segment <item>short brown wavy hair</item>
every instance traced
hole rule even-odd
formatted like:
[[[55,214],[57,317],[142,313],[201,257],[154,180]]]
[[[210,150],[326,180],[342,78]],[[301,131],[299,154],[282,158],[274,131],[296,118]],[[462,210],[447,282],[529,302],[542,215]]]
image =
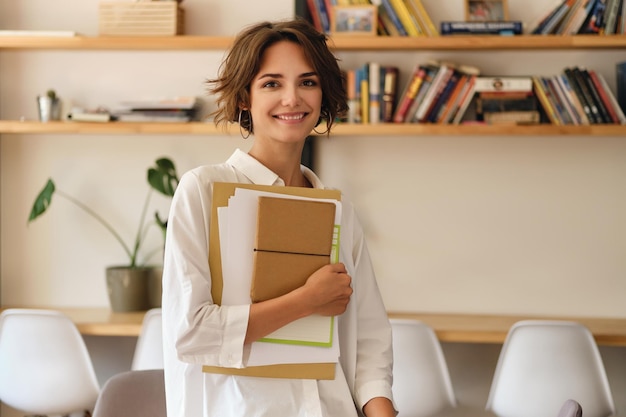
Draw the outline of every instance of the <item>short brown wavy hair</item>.
[[[318,74],[322,91],[321,119],[325,120],[328,133],[337,117],[343,115],[348,109],[344,76],[339,67],[337,59],[328,48],[326,35],[318,31],[308,22],[300,17],[290,20],[275,22],[264,22],[253,25],[242,31],[236,38],[227,56],[220,66],[218,77],[206,81],[209,86],[208,91],[218,96],[216,100],[218,109],[211,114],[217,126],[239,121],[240,107],[250,107],[250,85],[260,69],[260,64],[264,51],[272,45],[280,41],[286,40],[302,46],[305,56]],[[248,111],[242,114],[241,127],[254,134]]]

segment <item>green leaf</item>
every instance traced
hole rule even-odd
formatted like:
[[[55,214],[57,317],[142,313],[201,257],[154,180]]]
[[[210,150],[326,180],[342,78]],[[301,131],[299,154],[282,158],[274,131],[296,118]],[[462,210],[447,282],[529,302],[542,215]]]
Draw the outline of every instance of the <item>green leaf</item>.
[[[37,197],[33,205],[31,212],[29,216],[28,223],[34,220],[41,215],[46,211],[51,202],[52,196],[55,191],[55,185],[52,179],[48,179],[47,183]]]
[[[167,196],[172,197],[179,182],[174,164],[169,158],[161,158],[156,161],[156,166],[149,168],[148,171],[147,178],[148,182],[152,188]]]

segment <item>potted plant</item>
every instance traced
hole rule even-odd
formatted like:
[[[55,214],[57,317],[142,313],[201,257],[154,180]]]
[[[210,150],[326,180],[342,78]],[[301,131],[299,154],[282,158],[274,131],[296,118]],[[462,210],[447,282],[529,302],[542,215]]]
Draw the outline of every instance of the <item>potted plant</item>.
[[[168,197],[172,197],[179,181],[174,164],[169,158],[159,158],[147,172],[147,180],[150,187],[143,206],[137,231],[133,244],[129,245],[123,240],[118,232],[103,217],[83,203],[70,195],[58,189],[51,177],[36,198],[27,222],[31,222],[46,212],[51,203],[53,195],[57,195],[72,203],[87,213],[108,230],[120,244],[128,257],[128,263],[124,265],[108,267],[106,271],[107,289],[113,311],[138,311],[160,306],[161,285],[161,268],[143,265],[138,262],[138,256],[143,246],[145,236],[149,227],[155,224],[160,228],[165,236],[167,222],[160,217],[158,211],[155,211],[153,222],[148,222],[147,214],[152,193],[156,191]]]
[[[45,122],[52,120],[61,120],[61,101],[57,95],[55,89],[48,89],[45,95],[40,95],[37,97],[39,117],[40,121]]]

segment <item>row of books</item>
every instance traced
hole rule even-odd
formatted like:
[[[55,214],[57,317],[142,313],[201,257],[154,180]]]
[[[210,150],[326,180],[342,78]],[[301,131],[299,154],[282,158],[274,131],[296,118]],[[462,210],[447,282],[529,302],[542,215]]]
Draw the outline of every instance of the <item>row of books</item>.
[[[620,124],[626,124],[626,118],[622,109],[603,76],[595,71],[580,67],[570,67],[564,69],[562,74],[551,76],[533,76],[533,83],[537,96],[551,123],[558,125]]]
[[[312,23],[321,32],[332,33],[332,16],[335,6],[347,6],[370,5],[376,6],[377,33],[381,35],[394,36],[438,36],[439,32],[420,0],[379,0],[375,4],[368,0],[307,0],[307,7]]]
[[[626,0],[558,0],[545,11],[531,29],[531,34],[551,34],[564,35],[587,34],[624,34],[626,29],[626,15],[624,11]]]
[[[401,93],[398,84],[398,68],[391,66],[382,66],[374,62],[367,63],[355,70],[348,70],[346,78],[350,110],[346,121],[353,123],[421,123],[460,124],[475,94],[481,85],[494,82],[491,78],[481,79],[479,68],[448,62],[431,61],[426,63],[416,65]]]

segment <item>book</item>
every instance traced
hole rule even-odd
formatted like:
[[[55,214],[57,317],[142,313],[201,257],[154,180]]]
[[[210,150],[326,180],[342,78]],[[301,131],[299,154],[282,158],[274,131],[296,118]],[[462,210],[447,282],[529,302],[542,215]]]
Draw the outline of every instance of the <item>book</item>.
[[[617,100],[622,110],[622,111],[626,113],[626,61],[616,64],[616,80],[617,96]]]
[[[447,62],[440,65],[434,77],[430,86],[426,91],[413,118],[416,122],[423,122],[436,97],[440,92],[447,81],[450,77],[454,68],[454,64]]]
[[[369,65],[370,64],[366,63],[361,66],[360,71],[360,79],[359,83],[357,87],[359,91],[360,101],[360,106],[361,122],[366,124],[370,122],[369,116],[370,114],[369,107],[370,107],[369,84]]]
[[[560,28],[560,34],[565,35],[575,35],[580,31],[582,26],[590,13],[594,5],[596,0],[585,0],[573,13],[572,17],[566,26]]]
[[[432,123],[436,123],[442,115],[453,92],[461,78],[462,73],[455,68],[450,68],[447,78],[442,81],[442,84],[423,120],[425,122]]]
[[[368,82],[369,89],[369,122],[375,124],[380,123],[381,105],[380,80],[381,68],[379,62],[369,62],[369,84]]]
[[[119,104],[123,107],[133,110],[154,109],[152,110],[165,109],[191,109],[197,106],[198,102],[198,98],[191,96],[182,96],[178,97],[170,97],[149,99],[129,100],[123,101]]]
[[[625,113],[617,101],[616,97],[612,94],[610,89],[604,77],[599,73],[597,73],[597,77],[600,83],[604,89],[607,93],[608,98],[612,106],[616,113],[619,123],[623,125],[626,124],[626,117]]]
[[[587,17],[580,30],[579,33],[590,34],[599,34],[603,30],[604,24],[604,15],[606,8],[606,0],[596,0],[591,11]]]
[[[79,109],[73,109],[67,116],[69,120],[77,122],[109,122],[113,120],[113,119],[110,113],[102,111],[90,111]]]
[[[381,5],[385,12],[385,13],[389,18],[397,30],[400,36],[408,36],[408,32],[404,26],[403,22],[400,19],[397,13],[391,3],[391,0],[381,0]]]
[[[607,3],[605,13],[605,18],[604,29],[603,33],[606,35],[615,34],[618,18],[618,14],[619,10],[622,0],[607,0]]]
[[[426,67],[422,65],[416,65],[410,78],[401,96],[392,121],[396,123],[404,123],[409,109],[414,100],[426,74]]]
[[[442,109],[435,123],[444,124],[449,123],[452,116],[458,108],[459,102],[464,89],[466,89],[468,85],[470,74],[461,73],[460,77],[449,97],[449,98],[446,104]]]
[[[585,125],[589,125],[590,123],[578,96],[574,91],[568,79],[564,74],[556,75],[558,82],[567,98],[567,100],[570,104],[575,110],[575,118],[578,124]]]
[[[555,89],[555,87],[550,77],[540,77],[540,79],[543,84],[544,90],[546,95],[551,103],[556,115],[559,120],[561,125],[571,124],[571,121]]]
[[[331,263],[331,253],[335,223],[336,204],[328,202],[260,196],[258,200],[258,213],[255,245],[253,254],[254,266],[250,295],[253,303],[275,298],[301,287],[311,274],[323,266]]]
[[[411,5],[409,0],[402,0],[408,12],[414,27],[415,27],[420,37],[421,36],[426,36],[426,30],[422,25],[420,17],[417,11]]]
[[[424,33],[428,36],[439,36],[439,32],[436,26],[420,0],[406,0],[407,7],[413,10],[415,15],[417,16],[423,33]]]
[[[612,121],[611,117],[608,110],[605,105],[599,93],[591,79],[590,75],[587,69],[583,67],[575,67],[574,71],[580,74],[585,84],[591,95],[592,99],[597,107],[600,118],[600,123],[611,123]]]
[[[439,70],[440,66],[439,62],[433,61],[434,62],[424,65],[425,73],[424,78],[420,86],[416,96],[407,113],[405,120],[405,122],[412,122],[416,123],[420,121],[416,117],[417,110],[421,105],[433,82],[435,77]]]
[[[561,5],[540,30],[537,34],[550,34],[555,32],[558,27],[565,17],[569,10],[574,4],[576,0],[565,0]]]
[[[386,123],[393,122],[393,118],[396,106],[399,69],[393,66],[384,66],[383,89],[383,93],[381,115],[381,120]]]
[[[532,77],[495,77],[479,76],[476,80],[476,84],[475,88],[476,92],[487,92],[504,91],[508,92],[517,91],[527,92],[532,91],[533,86]]]
[[[566,124],[581,125],[581,119],[576,109],[571,101],[570,101],[568,96],[558,75],[554,75],[549,77],[550,82],[553,89],[563,109],[563,111],[567,117],[564,117]]]
[[[600,80],[601,75],[597,73],[593,70],[587,70],[587,74],[588,74],[594,87],[598,94],[609,116],[609,122],[616,124],[621,124],[620,119],[618,116],[617,110],[614,108],[613,101],[610,97],[612,94],[610,89],[605,88],[606,83],[602,83]]]
[[[324,30],[323,26],[322,25],[319,10],[316,4],[316,0],[306,0],[309,13],[312,22],[314,26],[319,32],[323,32]]]
[[[564,68],[563,72],[570,86],[576,95],[590,124],[597,123],[596,117],[592,110],[591,105],[588,100],[580,86],[578,80],[574,75],[570,68]]]
[[[561,120],[556,116],[555,110],[546,93],[545,89],[541,80],[539,76],[531,76],[532,79],[535,93],[540,103],[550,122],[555,125],[561,125]]]
[[[420,36],[420,31],[413,21],[409,12],[403,0],[389,0],[392,7],[399,19],[408,35],[409,36],[416,37]]]
[[[518,111],[496,112],[487,112],[483,114],[484,121],[488,124],[535,124],[540,122],[540,113],[536,110],[531,110],[529,111]]]
[[[492,35],[518,35],[523,33],[523,25],[521,21],[504,21],[500,22],[492,21],[473,21],[469,22],[455,21],[442,21],[440,25],[441,29],[440,31],[441,35],[454,35],[461,34],[465,35],[469,34],[476,35],[481,35],[485,34]]]
[[[576,14],[578,10],[582,8],[585,0],[576,0],[572,6],[569,9],[566,14],[558,25],[553,31],[554,34],[562,34],[565,28],[569,26],[571,21]]]
[[[540,34],[541,30],[553,15],[558,11],[559,7],[563,4],[565,0],[552,0],[549,4],[537,18],[529,25],[530,29],[529,33],[534,34]]]
[[[351,69],[346,72],[346,87],[348,102],[348,114],[347,121],[350,123],[357,123],[357,120],[360,120],[360,114],[357,119],[357,115],[360,111],[360,104],[357,98],[356,87],[357,80],[356,71],[357,70]]]

